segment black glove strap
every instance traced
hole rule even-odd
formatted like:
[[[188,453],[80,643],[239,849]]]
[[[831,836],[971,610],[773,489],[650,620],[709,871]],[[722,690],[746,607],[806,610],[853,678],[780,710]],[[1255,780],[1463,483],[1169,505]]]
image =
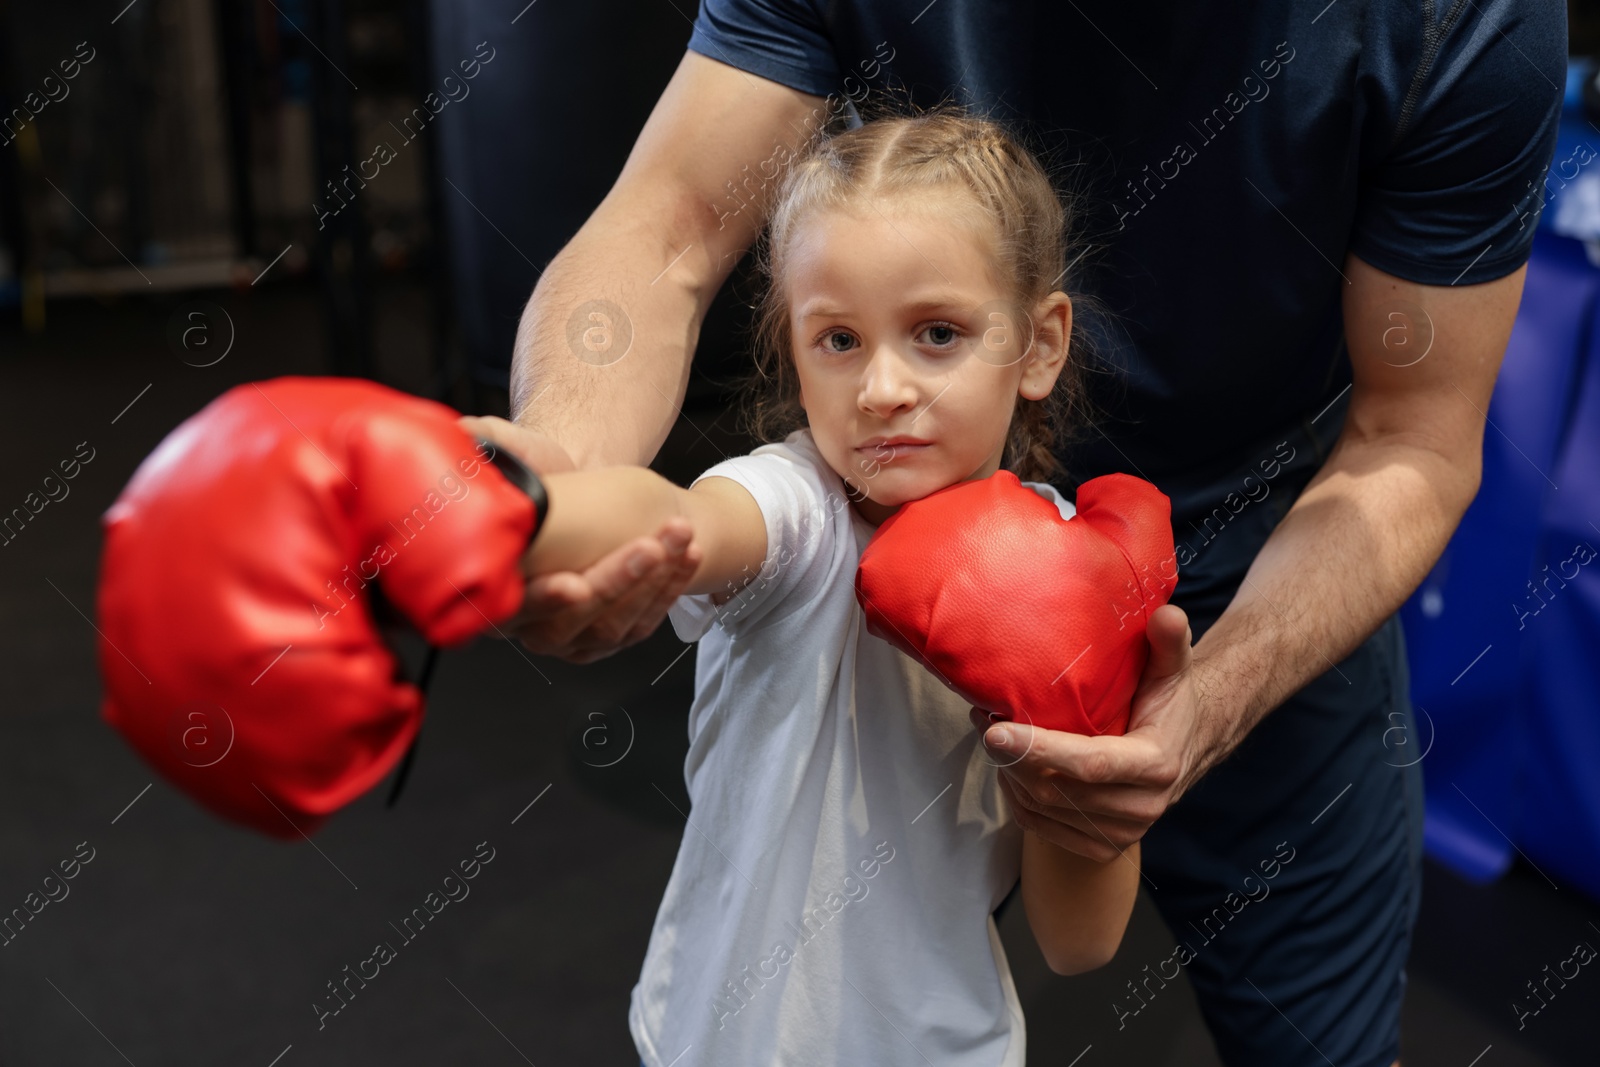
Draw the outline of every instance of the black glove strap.
[[[393,808],[408,778],[420,739],[421,723],[400,764],[386,803],[386,808]],[[439,647],[430,645],[422,667],[417,686],[425,703],[429,683],[438,658]]]
[[[548,511],[548,497],[543,484],[532,470],[508,452],[483,439],[477,439],[481,450],[486,448],[492,452],[490,462],[515,486],[527,495],[534,505],[535,521],[528,540],[529,545],[543,524]],[[410,774],[420,739],[421,729],[421,724],[400,763],[386,803],[387,808],[394,807]],[[425,705],[428,687],[438,658],[439,647],[429,645],[416,683]],[[391,623],[398,621],[398,615],[374,586],[374,614]],[[403,665],[398,669],[404,675]]]
[[[548,511],[548,497],[544,486],[536,474],[518,459],[503,449],[497,448],[493,443],[480,438],[478,442],[481,448],[485,447],[493,451],[490,463],[500,470],[510,482],[525,493],[533,503],[535,511],[535,522],[529,536],[529,545],[545,521]]]

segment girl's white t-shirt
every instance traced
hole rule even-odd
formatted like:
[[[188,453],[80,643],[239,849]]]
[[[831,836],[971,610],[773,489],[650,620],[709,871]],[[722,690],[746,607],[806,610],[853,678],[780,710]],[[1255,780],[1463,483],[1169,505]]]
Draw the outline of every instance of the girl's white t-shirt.
[[[848,504],[843,484],[804,429],[705,471],[740,482],[758,502],[767,528],[767,560],[759,574],[720,607],[709,593],[679,597],[668,613],[679,639],[699,642],[685,773],[692,809],[629,1006],[629,1027],[647,1067],[814,1067],[819,1064],[861,1063],[884,1067],[1022,1067],[1026,1056],[1023,1017],[992,914],[1020,877],[1021,831],[1010,818],[996,771],[968,717],[968,704],[910,657],[867,632],[853,589],[859,557],[875,529]],[[1049,498],[1069,520],[1074,506],[1046,483],[1023,483]]]

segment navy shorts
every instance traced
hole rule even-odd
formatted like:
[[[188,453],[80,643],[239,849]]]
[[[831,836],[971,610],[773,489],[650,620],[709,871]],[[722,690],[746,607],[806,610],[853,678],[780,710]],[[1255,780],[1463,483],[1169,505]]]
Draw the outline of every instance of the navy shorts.
[[[1175,937],[1174,953],[1143,972],[1117,1010],[1127,1027],[1179,969],[1188,975],[1221,1057],[1231,1067],[1390,1067],[1399,1056],[1399,1030],[1411,936],[1420,906],[1423,815],[1422,760],[1429,737],[1419,737],[1413,720],[1403,630],[1396,614],[1347,657],[1327,669],[1259,722],[1238,747],[1160,818],[1142,840],[1145,887]],[[1198,472],[1169,490],[1180,566],[1175,602],[1187,612],[1197,641],[1225,609],[1262,546],[1332,449],[1349,402],[1345,391],[1322,411],[1295,418],[1235,462]],[[1230,507],[1216,506],[1232,490]]]
[[[1238,747],[1162,817],[1144,838],[1142,857],[1150,895],[1175,937],[1175,952],[1136,982],[1145,998],[1158,996],[1162,975],[1188,974],[1221,1057],[1231,1067],[1389,1067],[1397,1059],[1406,962],[1420,902],[1423,806],[1419,739],[1412,719],[1402,628],[1396,615],[1353,653],[1264,718]],[[1135,1017],[1142,1006],[1135,993],[1118,1010]]]

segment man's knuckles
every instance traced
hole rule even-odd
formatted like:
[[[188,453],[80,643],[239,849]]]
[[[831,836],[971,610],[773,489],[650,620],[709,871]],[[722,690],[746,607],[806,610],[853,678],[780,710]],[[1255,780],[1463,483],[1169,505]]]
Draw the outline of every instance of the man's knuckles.
[[[1056,787],[1053,778],[1036,778],[1029,781],[1026,788],[1030,802],[1041,811],[1054,807],[1065,806],[1064,796]]]
[[[1130,822],[1146,827],[1154,823],[1166,811],[1167,805],[1164,798],[1150,793],[1141,793],[1123,802],[1123,816]],[[1139,837],[1133,837],[1125,843],[1130,844]]]
[[[1162,790],[1170,790],[1178,781],[1182,773],[1182,760],[1175,756],[1169,756],[1162,759],[1151,767],[1148,777],[1153,784]]]

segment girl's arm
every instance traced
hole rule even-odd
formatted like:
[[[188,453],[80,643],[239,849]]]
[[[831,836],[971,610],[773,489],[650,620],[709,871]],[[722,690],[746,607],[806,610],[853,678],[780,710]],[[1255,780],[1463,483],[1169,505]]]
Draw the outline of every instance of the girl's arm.
[[[547,515],[523,560],[524,571],[531,576],[554,571],[581,571],[623,544],[656,531],[670,517],[683,514],[689,521],[703,557],[685,593],[721,593],[729,595],[760,570],[767,551],[765,520],[755,500],[740,483],[717,475],[700,481],[691,490],[680,487],[648,468],[622,466],[539,475],[548,497]]]
[[[1024,829],[1021,882],[1024,909],[1035,938],[1051,970],[1058,975],[1072,975],[1099,968],[1113,959],[1129,920],[1139,881],[1140,845],[1135,841],[1120,857],[1101,863],[1061,848]]]

